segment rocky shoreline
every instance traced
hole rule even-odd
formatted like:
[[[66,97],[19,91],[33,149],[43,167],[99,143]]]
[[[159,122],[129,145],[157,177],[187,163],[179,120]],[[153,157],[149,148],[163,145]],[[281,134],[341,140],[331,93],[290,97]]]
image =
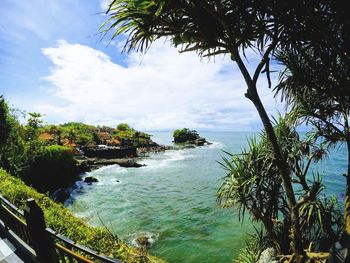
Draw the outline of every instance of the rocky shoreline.
[[[136,162],[134,158],[117,158],[113,159],[97,158],[86,158],[82,160],[78,160],[78,166],[81,172],[89,172],[100,168],[107,165],[114,165],[116,164],[122,167],[131,168],[129,167],[137,168],[145,166],[144,164],[140,164]]]
[[[99,181],[96,178],[88,176],[83,179],[83,175],[88,172],[110,165],[118,165],[122,167],[129,168],[139,168],[147,165],[137,162],[142,158],[149,157],[149,154],[154,153],[160,153],[169,150],[177,150],[193,148],[200,146],[212,144],[205,140],[198,144],[193,142],[182,143],[176,146],[168,146],[160,145],[149,147],[141,147],[136,149],[136,156],[120,158],[104,158],[93,156],[95,157],[87,157],[83,154],[76,157],[77,163],[77,167],[80,175],[78,177],[79,179],[72,182],[68,187],[60,188],[53,192],[50,196],[51,199],[57,202],[64,203],[70,196],[73,190],[77,188],[76,182],[80,181],[88,184],[92,184]]]

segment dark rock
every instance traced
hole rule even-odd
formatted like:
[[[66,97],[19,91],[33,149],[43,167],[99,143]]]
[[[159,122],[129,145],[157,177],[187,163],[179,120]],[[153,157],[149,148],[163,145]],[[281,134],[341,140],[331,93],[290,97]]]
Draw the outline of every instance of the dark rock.
[[[188,149],[195,148],[195,146],[193,145],[185,145],[181,148]]]
[[[121,182],[118,180],[116,180],[116,182]]]
[[[150,240],[148,239],[150,238],[145,235],[142,235],[140,236],[136,239],[137,244],[141,247],[141,248],[146,249],[150,248],[151,244]]]
[[[206,139],[204,138],[199,138],[195,140],[194,144],[197,146],[203,146],[204,144],[205,142],[206,144]]]
[[[133,160],[130,159],[128,160],[121,161],[117,164],[120,165],[122,167],[133,167],[138,168],[146,165],[140,164],[138,163]]]
[[[91,171],[91,165],[92,165],[90,161],[86,160],[82,160],[84,161],[78,161],[77,166],[77,168],[80,173],[89,172]]]
[[[85,177],[84,182],[90,184],[96,182],[98,182],[98,179],[94,178],[95,177],[87,176],[89,177]]]
[[[53,201],[62,203],[70,197],[71,191],[73,189],[65,188],[61,188],[57,190],[49,197],[53,200]]]

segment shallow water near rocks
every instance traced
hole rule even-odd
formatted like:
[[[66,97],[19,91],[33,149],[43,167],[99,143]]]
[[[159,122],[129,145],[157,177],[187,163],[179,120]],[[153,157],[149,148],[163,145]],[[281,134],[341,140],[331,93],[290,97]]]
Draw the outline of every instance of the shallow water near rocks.
[[[90,224],[99,226],[104,225],[126,242],[135,246],[135,239],[142,234],[149,237],[152,244],[150,249],[151,253],[172,262],[232,262],[244,245],[244,241],[248,234],[254,231],[247,215],[244,223],[238,221],[237,212],[233,209],[228,210],[216,208],[216,194],[225,173],[218,163],[225,154],[223,151],[237,153],[247,145],[246,138],[254,133],[230,132],[204,132],[199,134],[214,144],[190,149],[167,151],[163,153],[153,154],[146,158],[142,158],[137,162],[148,165],[140,168],[122,168],[117,165],[107,166],[86,174],[97,178],[99,182],[91,185],[83,184],[73,192],[72,196],[66,203],[67,207],[75,214],[83,218]],[[326,174],[323,181],[328,187],[328,194],[336,193],[341,199],[344,186],[344,178],[340,175],[346,171],[346,154],[341,146],[333,156],[318,166],[320,172]],[[161,144],[172,145],[170,132],[152,132],[153,140]]]

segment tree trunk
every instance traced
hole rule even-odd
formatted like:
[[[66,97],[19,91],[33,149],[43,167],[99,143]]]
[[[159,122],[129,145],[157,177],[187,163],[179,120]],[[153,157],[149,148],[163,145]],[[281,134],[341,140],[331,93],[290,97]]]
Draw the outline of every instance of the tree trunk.
[[[348,253],[346,258],[344,262],[346,263],[350,263],[350,250],[349,252],[350,246],[350,141],[347,135],[347,143],[348,159],[346,181],[345,201],[344,210],[344,234],[346,238],[346,245],[348,249]]]
[[[291,245],[292,249],[295,254],[296,258],[296,262],[302,262],[305,258],[305,253],[303,249],[302,241],[301,237],[299,219],[299,210],[296,206],[296,201],[291,181],[290,174],[288,171],[287,163],[283,160],[282,156],[273,127],[262,103],[257,92],[256,87],[250,86],[247,91],[246,97],[252,101],[257,110],[262,121],[267,135],[272,145],[275,157],[276,164],[281,174],[283,182],[284,189],[286,192],[288,203],[291,210],[291,221],[292,225],[291,232]]]
[[[258,112],[263,124],[269,140],[272,144],[276,165],[281,175],[284,189],[286,192],[288,203],[291,213],[291,221],[292,225],[291,232],[291,243],[292,251],[295,255],[295,262],[304,262],[306,258],[302,243],[299,219],[299,210],[296,206],[296,201],[292,184],[286,161],[282,157],[281,153],[274,130],[269,118],[257,92],[256,82],[253,81],[240,56],[237,48],[233,48],[231,51],[231,59],[236,62],[244,78],[248,88],[247,90],[246,97],[252,101]],[[265,58],[269,54],[267,50],[261,63],[266,63]]]

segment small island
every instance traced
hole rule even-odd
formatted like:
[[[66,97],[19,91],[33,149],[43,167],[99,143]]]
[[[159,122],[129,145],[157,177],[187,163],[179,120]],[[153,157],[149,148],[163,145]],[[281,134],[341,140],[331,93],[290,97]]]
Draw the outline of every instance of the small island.
[[[173,133],[174,143],[179,143],[191,145],[201,146],[211,144],[210,142],[206,141],[206,139],[200,136],[196,130],[191,130],[187,128],[182,128],[184,129],[176,129]]]

